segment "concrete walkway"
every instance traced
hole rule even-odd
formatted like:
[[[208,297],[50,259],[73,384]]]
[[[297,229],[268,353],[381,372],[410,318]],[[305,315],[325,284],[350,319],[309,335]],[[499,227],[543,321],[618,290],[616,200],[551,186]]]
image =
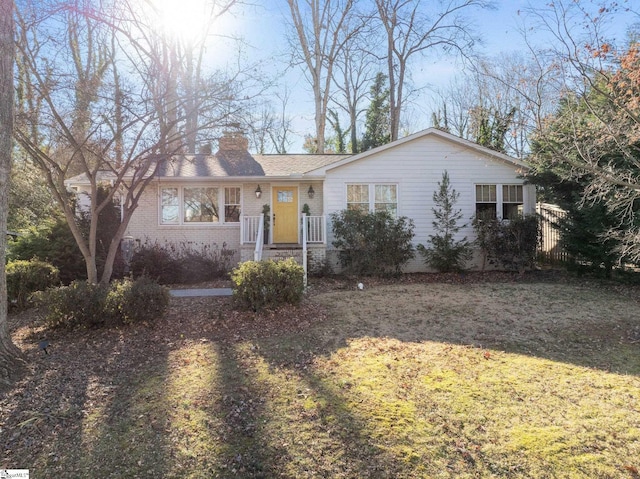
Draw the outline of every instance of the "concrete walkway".
[[[232,296],[232,288],[213,288],[211,289],[190,289],[170,290],[170,295],[174,297],[197,297],[220,296]]]

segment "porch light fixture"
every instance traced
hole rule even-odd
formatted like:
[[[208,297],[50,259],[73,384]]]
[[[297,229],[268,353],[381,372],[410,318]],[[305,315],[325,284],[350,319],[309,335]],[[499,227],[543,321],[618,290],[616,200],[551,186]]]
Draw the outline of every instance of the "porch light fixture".
[[[311,199],[313,199],[315,194],[315,192],[312,185],[310,185],[308,191],[308,197]]]
[[[259,199],[261,198],[262,192],[260,185],[258,185],[255,191],[256,198]]]

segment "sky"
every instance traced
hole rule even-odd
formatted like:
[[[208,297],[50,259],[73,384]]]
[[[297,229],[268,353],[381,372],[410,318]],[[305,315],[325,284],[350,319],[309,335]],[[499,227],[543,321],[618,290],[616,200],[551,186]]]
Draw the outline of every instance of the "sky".
[[[287,109],[293,121],[293,128],[296,134],[295,140],[289,149],[292,153],[302,151],[303,135],[315,132],[313,117],[314,113],[313,100],[309,85],[300,69],[286,69],[283,63],[273,60],[273,56],[285,59],[287,50],[283,19],[289,15],[288,6],[284,0],[264,0],[243,6],[232,14],[225,16],[223,22],[217,27],[219,32],[241,37],[246,44],[245,51],[249,62],[262,62],[262,70],[267,77],[277,78],[281,86],[286,86],[291,93],[291,99]],[[472,18],[483,39],[483,44],[478,48],[484,55],[494,56],[502,52],[525,50],[525,44],[520,31],[523,26],[524,16],[519,13],[532,5],[541,4],[547,0],[495,0],[496,9],[476,10]],[[416,106],[411,116],[411,125],[414,132],[431,126],[431,113],[434,95],[433,90],[446,88],[455,77],[462,74],[461,64],[451,59],[436,59],[427,57],[420,60],[420,64],[412,69],[412,79],[415,85],[424,89],[418,98],[414,99]],[[223,46],[214,52],[216,62],[222,65],[233,60],[236,49]],[[620,38],[628,26],[630,17],[621,16],[610,28]],[[619,0],[634,6],[640,0]],[[543,41],[538,32],[529,31],[538,41]],[[592,3],[599,0],[580,0],[584,3]],[[196,0],[182,0],[187,2]]]

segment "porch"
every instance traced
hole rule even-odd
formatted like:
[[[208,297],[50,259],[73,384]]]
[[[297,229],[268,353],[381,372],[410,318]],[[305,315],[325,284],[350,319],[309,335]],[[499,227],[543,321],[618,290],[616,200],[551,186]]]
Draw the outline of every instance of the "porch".
[[[326,216],[309,216],[302,212],[298,221],[299,227],[297,243],[274,243],[271,233],[265,226],[264,215],[256,216],[243,216],[240,223],[241,227],[240,237],[241,241],[241,261],[269,259],[280,259],[293,258],[307,269],[307,261],[321,262],[325,259],[326,243]]]

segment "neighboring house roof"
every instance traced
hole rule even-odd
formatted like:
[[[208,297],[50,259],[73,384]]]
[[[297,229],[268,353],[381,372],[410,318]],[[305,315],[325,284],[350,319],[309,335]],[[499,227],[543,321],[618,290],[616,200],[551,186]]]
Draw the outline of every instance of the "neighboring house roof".
[[[65,180],[65,185],[69,186],[86,185],[90,184],[85,173],[83,173],[72,177]],[[101,183],[113,181],[116,177],[115,173],[108,171],[101,170],[96,173],[96,182]]]
[[[528,170],[531,168],[520,160],[511,157],[507,155],[483,146],[471,141],[464,139],[443,131],[436,128],[429,128],[395,141],[361,153],[349,156],[342,160],[331,164],[328,167],[319,169],[310,173],[324,173],[347,164],[358,161],[415,140],[429,136],[433,136],[467,149],[474,150],[483,155],[491,157],[497,160],[517,167],[523,170]]]

